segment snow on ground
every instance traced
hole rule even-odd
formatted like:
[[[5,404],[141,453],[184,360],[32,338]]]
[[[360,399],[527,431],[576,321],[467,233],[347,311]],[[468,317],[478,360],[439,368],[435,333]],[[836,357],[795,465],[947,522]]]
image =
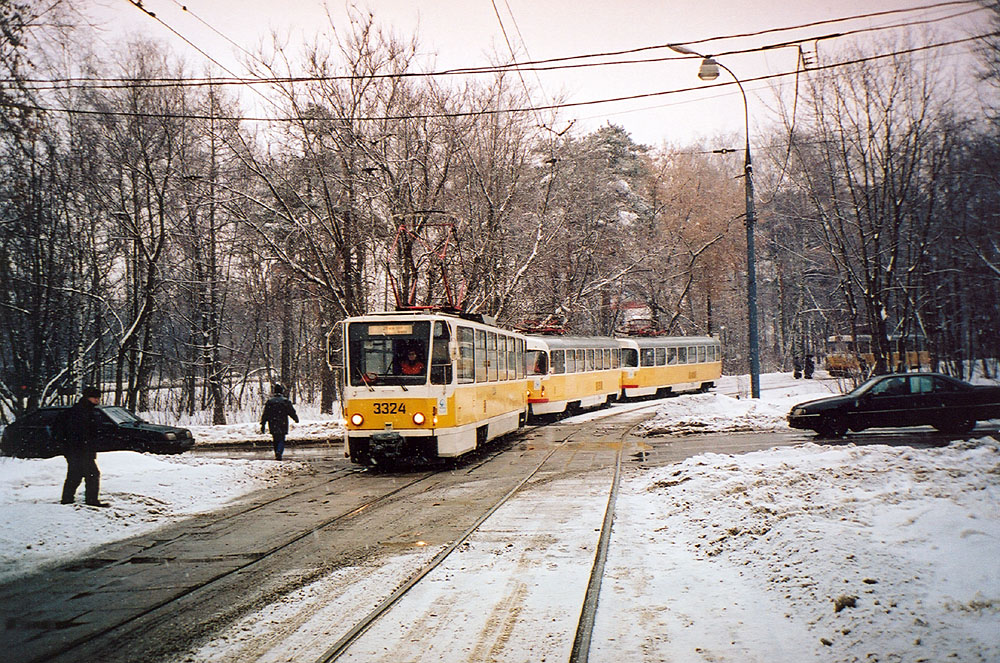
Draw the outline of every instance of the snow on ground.
[[[198,445],[204,446],[232,444],[250,442],[271,444],[271,437],[269,433],[261,433],[259,423],[255,421],[213,426],[201,425],[187,426],[192,432]],[[333,441],[340,444],[344,430],[344,422],[342,418],[329,417],[325,419],[301,419],[299,423],[291,422],[287,441],[292,442],[328,442]]]
[[[648,470],[630,469],[623,479],[590,660],[765,661],[1000,661],[1000,443],[982,436],[940,448],[924,449],[905,447],[804,444],[739,455],[704,454],[672,466]],[[293,462],[213,460],[116,452],[101,454],[102,496],[114,505],[107,510],[57,504],[65,461],[0,459],[0,580],[36,569],[43,563],[77,556],[104,542],[128,537],[195,512],[209,510],[307,466]],[[507,653],[533,660],[563,653],[564,638],[551,638],[546,624],[530,622],[531,615],[557,620],[548,591],[560,568],[589,568],[593,529],[578,527],[569,513],[548,521],[547,532],[528,526],[524,514],[540,514],[548,503],[572,505],[559,481],[530,491],[496,513],[441,572],[452,581],[444,585],[429,575],[425,590],[432,613],[444,589],[472,594],[503,580],[505,559],[531,572],[516,589],[524,609],[506,616]],[[646,432],[780,430],[791,404],[826,395],[839,385],[828,380],[798,381],[779,375],[762,377],[762,399],[745,399],[745,381],[723,380],[714,393],[665,399],[646,425]],[[197,433],[199,441],[246,439],[226,427],[206,427]],[[231,661],[241,643],[235,638],[213,653]],[[442,627],[441,638],[463,638],[464,621],[457,619],[452,634]],[[349,593],[344,574],[330,580]],[[328,432],[336,429],[336,421],[320,424]],[[266,611],[252,619],[268,621]]]
[[[1000,445],[989,437],[939,448],[820,446],[813,444],[738,455],[707,454],[628,478],[623,485],[613,538],[630,544],[611,547],[594,640],[598,647],[596,660],[644,660],[652,650],[661,661],[1000,661]]]
[[[37,459],[0,458],[0,582],[33,571],[45,564],[72,559],[99,545],[150,532],[166,524],[197,513],[209,512],[245,494],[276,482],[291,473],[308,471],[308,465],[293,462],[202,459],[188,456],[160,456],[124,451],[99,453],[97,462],[101,472],[101,499],[111,504],[107,509],[82,505],[84,486],[79,487],[76,505],[60,505],[61,490],[66,473],[65,458]]]

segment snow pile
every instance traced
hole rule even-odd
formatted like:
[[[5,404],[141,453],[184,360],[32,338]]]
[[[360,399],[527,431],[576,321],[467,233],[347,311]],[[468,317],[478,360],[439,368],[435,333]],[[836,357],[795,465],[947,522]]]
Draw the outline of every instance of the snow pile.
[[[934,449],[880,446],[827,448],[811,444],[732,456],[707,454],[642,474],[624,483],[613,538],[630,544],[611,548],[602,605],[615,615],[614,624],[604,624],[602,641],[611,636],[623,660],[640,660],[655,633],[655,652],[667,660],[816,661],[1000,661],[1000,566],[995,562],[1000,546],[1000,446],[988,437]],[[655,614],[655,623],[638,618]]]
[[[794,387],[789,387],[769,392],[765,399],[741,399],[715,393],[684,395],[665,400],[652,417],[636,429],[637,434],[647,436],[712,432],[731,432],[787,429],[786,417],[792,406],[802,402],[830,396],[831,392],[826,382],[810,382]]]
[[[261,433],[259,421],[253,421],[211,426],[189,426],[198,446],[219,445],[227,445],[250,442],[270,444],[272,439],[269,433]],[[341,418],[303,420],[298,423],[289,421],[288,442],[328,443],[341,444],[346,422]]]
[[[122,451],[99,453],[97,462],[101,472],[101,499],[112,504],[108,509],[82,506],[84,488],[81,484],[74,507],[60,504],[61,491],[66,472],[66,460],[61,457],[39,460],[0,458],[0,582],[54,561],[70,559],[97,545],[149,532],[168,523],[193,514],[212,511],[242,495],[274,484],[287,475],[306,471],[308,466],[293,462],[230,460],[209,460],[186,456],[158,456]]]

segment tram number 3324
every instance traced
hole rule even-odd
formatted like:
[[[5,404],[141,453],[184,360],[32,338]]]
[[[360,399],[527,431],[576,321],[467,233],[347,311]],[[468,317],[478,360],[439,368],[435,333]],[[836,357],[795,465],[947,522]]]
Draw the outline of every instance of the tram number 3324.
[[[389,402],[374,402],[374,414],[382,414],[386,415],[393,414],[406,414],[406,408],[405,403]]]

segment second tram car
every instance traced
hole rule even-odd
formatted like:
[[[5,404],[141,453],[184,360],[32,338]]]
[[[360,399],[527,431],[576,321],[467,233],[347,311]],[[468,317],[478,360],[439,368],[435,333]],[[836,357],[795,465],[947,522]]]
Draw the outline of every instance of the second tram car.
[[[526,355],[528,379],[528,401],[532,415],[554,414],[599,406],[618,398],[621,390],[620,345],[616,339],[597,337],[528,336],[526,340]]]

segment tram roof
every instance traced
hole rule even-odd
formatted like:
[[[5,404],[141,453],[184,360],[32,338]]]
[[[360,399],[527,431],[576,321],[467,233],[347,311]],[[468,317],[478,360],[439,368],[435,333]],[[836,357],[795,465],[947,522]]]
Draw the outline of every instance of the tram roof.
[[[659,337],[633,337],[621,338],[618,340],[633,342],[640,348],[673,347],[684,347],[694,345],[718,345],[720,341],[716,338],[708,336],[661,336]]]
[[[617,340],[610,337],[555,336],[537,336],[527,335],[528,347],[534,349],[540,348],[555,349],[578,348],[610,348],[619,347]]]
[[[686,347],[692,345],[719,344],[718,339],[707,336],[677,337],[593,337],[571,336],[546,336],[528,335],[528,347],[533,349],[542,348],[555,349],[580,348],[636,347],[640,348],[659,347]]]

